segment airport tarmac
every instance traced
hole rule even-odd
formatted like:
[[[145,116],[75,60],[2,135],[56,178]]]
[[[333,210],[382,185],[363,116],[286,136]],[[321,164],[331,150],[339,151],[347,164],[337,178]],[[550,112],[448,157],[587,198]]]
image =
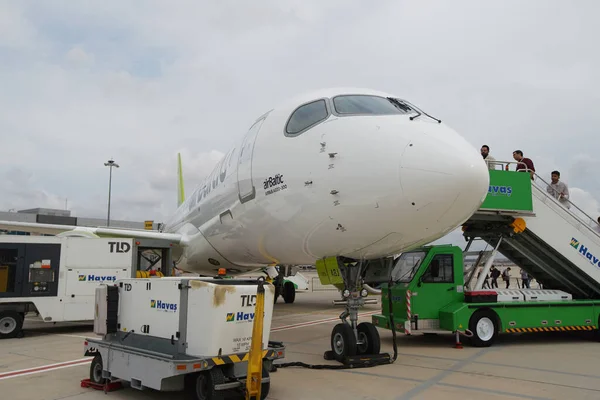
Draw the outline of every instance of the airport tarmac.
[[[490,348],[471,348],[455,349],[452,335],[398,337],[398,358],[393,365],[347,370],[313,370],[294,367],[280,369],[273,374],[269,399],[289,400],[296,399],[480,399],[600,399],[600,372],[596,367],[600,354],[600,344],[582,334],[545,333],[501,336],[499,342]],[[74,324],[48,325],[40,322],[26,321],[26,337],[0,341],[0,395],[9,400],[38,400],[149,399],[162,400],[184,398],[183,393],[162,393],[125,388],[105,394],[101,391],[80,387],[80,381],[89,377],[89,358],[83,357],[82,344],[85,337],[94,337],[91,325]],[[313,364],[336,364],[323,359],[323,352],[329,349],[330,332],[343,308],[332,305],[331,300],[339,298],[337,292],[297,293],[295,304],[286,304],[280,299],[275,307],[271,339],[285,342],[287,349],[285,362],[298,361]],[[392,336],[390,331],[380,330],[383,352],[392,352]],[[365,306],[360,320],[369,320],[369,314],[379,311],[380,304]]]

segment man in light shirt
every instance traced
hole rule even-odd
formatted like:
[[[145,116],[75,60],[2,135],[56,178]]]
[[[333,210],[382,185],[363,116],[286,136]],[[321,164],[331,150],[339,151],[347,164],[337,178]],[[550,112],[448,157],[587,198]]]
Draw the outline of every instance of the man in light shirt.
[[[547,187],[547,192],[558,200],[559,200],[560,204],[570,210],[569,196],[569,192],[568,187],[564,182],[559,182],[560,176],[560,171],[553,171],[551,174],[551,183]]]
[[[496,162],[495,158],[490,155],[489,154],[489,146],[485,145],[484,144],[481,148],[481,154],[488,166],[488,169],[495,169],[495,162]]]

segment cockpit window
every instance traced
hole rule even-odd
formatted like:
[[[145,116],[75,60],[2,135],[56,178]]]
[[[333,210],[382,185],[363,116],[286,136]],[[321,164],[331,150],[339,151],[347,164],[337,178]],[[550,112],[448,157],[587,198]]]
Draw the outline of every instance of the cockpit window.
[[[286,132],[293,135],[301,132],[311,127],[324,120],[328,117],[328,111],[326,105],[325,100],[318,100],[304,105],[295,110],[292,114],[286,126]]]
[[[406,114],[415,112],[411,107],[401,100],[377,96],[365,95],[341,95],[334,97],[333,102],[335,110],[338,114],[351,114],[374,115],[383,115]]]

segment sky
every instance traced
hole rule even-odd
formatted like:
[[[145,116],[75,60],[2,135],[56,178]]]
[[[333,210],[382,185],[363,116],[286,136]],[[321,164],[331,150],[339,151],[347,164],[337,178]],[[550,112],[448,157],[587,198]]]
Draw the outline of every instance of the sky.
[[[397,94],[447,123],[475,146],[489,145],[496,160],[512,160],[512,150],[520,149],[535,162],[537,172],[549,180],[550,171],[557,169],[570,188],[573,201],[592,216],[600,216],[600,167],[598,130],[600,126],[600,54],[597,50],[599,2],[593,0],[568,3],[556,1],[423,1],[381,0],[376,2],[344,0],[230,1],[64,1],[42,2],[4,0],[0,4],[0,168],[1,182],[0,211],[38,207],[69,208],[74,216],[106,217],[109,170],[103,165],[111,156],[121,167],[113,170],[111,219],[163,221],[176,209],[176,154],[181,151],[186,188],[189,193],[259,116],[282,100],[308,90],[332,86],[365,87]]]

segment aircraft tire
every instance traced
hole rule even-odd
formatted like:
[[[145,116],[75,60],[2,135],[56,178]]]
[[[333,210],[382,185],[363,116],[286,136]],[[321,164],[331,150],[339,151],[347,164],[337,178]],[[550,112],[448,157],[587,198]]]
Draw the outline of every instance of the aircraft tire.
[[[295,293],[296,295],[295,287],[293,283],[288,281],[284,283],[283,288],[283,296],[285,303],[293,303],[295,300]]]
[[[357,331],[359,339],[363,340],[365,342],[362,344],[357,344],[357,355],[370,354],[380,354],[380,347],[381,343],[379,334],[376,327],[371,323],[367,322],[363,322],[357,325]]]
[[[22,332],[23,320],[19,312],[8,310],[0,312],[0,339],[4,339],[13,338],[17,337]]]
[[[331,334],[331,349],[336,360],[343,362],[346,357],[356,356],[357,352],[357,342],[352,327],[346,323],[340,323],[335,325]]]

